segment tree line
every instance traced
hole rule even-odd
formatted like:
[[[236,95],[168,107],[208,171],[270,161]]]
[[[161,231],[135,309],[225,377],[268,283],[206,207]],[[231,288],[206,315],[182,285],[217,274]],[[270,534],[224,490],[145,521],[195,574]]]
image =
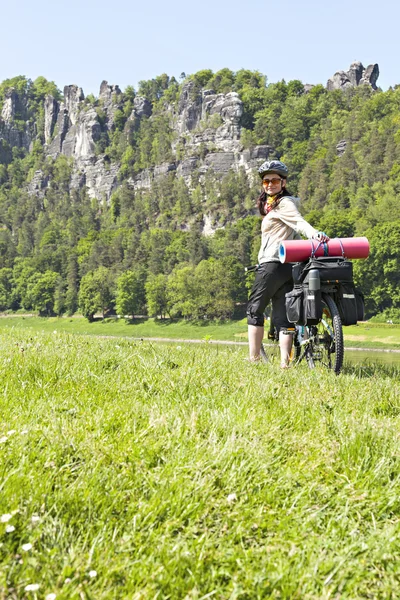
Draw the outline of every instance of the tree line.
[[[90,318],[97,312],[127,314],[161,314],[185,318],[223,318],[233,316],[236,304],[245,302],[246,286],[242,270],[257,259],[260,222],[253,208],[259,191],[257,176],[249,176],[244,170],[234,171],[221,178],[210,172],[204,175],[195,170],[189,183],[172,172],[153,181],[150,190],[132,190],[128,179],[143,169],[167,160],[184,158],[192,151],[178,138],[168,117],[168,108],[178,102],[182,86],[191,79],[194,94],[207,87],[219,92],[237,91],[244,104],[241,140],[244,148],[263,143],[275,147],[275,156],[288,164],[291,174],[288,184],[290,192],[301,197],[304,217],[315,226],[333,236],[366,235],[371,243],[371,258],[355,262],[355,278],[365,293],[368,315],[382,314],[384,318],[399,318],[400,309],[400,118],[400,88],[374,92],[367,86],[346,90],[329,91],[318,85],[306,93],[301,81],[271,83],[259,72],[222,70],[216,73],[206,69],[179,81],[165,75],[139,84],[138,93],[131,86],[124,91],[113,130],[101,139],[97,149],[106,159],[121,161],[119,185],[108,205],[101,199],[89,199],[86,189],[69,189],[73,163],[63,155],[53,159],[46,156],[43,137],[43,103],[46,93],[62,98],[53,83],[39,77],[34,83],[22,77],[0,83],[0,108],[11,86],[27,99],[17,119],[35,125],[37,136],[29,151],[0,142],[0,310],[35,309],[41,314],[72,314],[78,310]],[[129,119],[136,93],[143,94],[152,105],[152,115],[136,122]],[[51,182],[43,195],[28,195],[27,186],[38,169]],[[205,218],[217,231],[208,238],[201,233]],[[89,96],[84,102],[94,105],[101,121],[102,109],[100,100]]]

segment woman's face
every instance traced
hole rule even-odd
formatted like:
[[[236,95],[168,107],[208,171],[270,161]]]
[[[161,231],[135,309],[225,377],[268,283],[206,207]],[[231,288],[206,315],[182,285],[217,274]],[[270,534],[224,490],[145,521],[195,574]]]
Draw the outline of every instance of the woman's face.
[[[277,174],[273,173],[265,174],[262,181],[265,192],[269,195],[274,195],[278,193],[285,187],[286,181]]]

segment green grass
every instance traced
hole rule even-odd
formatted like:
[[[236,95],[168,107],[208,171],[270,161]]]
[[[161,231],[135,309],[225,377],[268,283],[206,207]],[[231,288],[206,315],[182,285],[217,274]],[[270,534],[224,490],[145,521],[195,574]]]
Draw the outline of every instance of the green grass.
[[[400,350],[400,325],[381,324],[369,322],[363,322],[356,326],[344,327],[344,331],[345,345],[349,346],[371,348],[390,348]]]
[[[12,515],[7,523],[0,523],[0,599],[35,597],[35,593],[23,591],[28,584],[40,584],[36,599],[55,592],[58,599],[241,599],[266,598],[328,599],[337,598],[398,598],[400,594],[400,374],[398,367],[372,366],[347,367],[342,376],[303,367],[282,372],[278,367],[249,364],[245,360],[246,348],[149,343],[14,330],[1,333],[0,408],[0,515]],[[22,550],[30,542],[32,549]]]
[[[207,322],[194,324],[189,322],[152,319],[135,319],[132,324],[122,319],[107,319],[103,321],[99,320],[92,323],[81,317],[65,318],[45,318],[21,316],[5,316],[0,319],[0,331],[12,329],[28,329],[34,331],[51,332],[55,331],[85,335],[105,335],[121,337],[187,339],[233,341],[247,341],[247,327],[246,320],[217,323]],[[368,323],[360,323],[358,326],[344,327],[345,345],[349,347],[372,348],[385,348],[400,349],[400,325],[395,325]]]
[[[27,317],[16,316],[12,317],[0,317],[0,331],[12,328],[27,328],[37,331],[46,331],[51,332],[56,331],[88,335],[110,335],[115,336],[167,338],[176,339],[194,339],[239,340],[246,341],[247,327],[245,320],[220,323],[205,322],[196,324],[183,321],[175,321],[155,319],[135,319],[131,324],[123,319],[113,319],[97,320],[91,323],[82,317],[64,318],[44,318],[27,316]]]

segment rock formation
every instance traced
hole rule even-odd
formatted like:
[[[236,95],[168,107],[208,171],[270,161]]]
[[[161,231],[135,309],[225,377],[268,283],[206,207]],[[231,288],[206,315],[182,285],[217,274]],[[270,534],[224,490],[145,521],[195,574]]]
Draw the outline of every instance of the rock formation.
[[[327,89],[330,90],[352,88],[364,84],[370,85],[375,91],[377,88],[376,83],[379,76],[379,68],[378,64],[369,65],[366,69],[359,60],[350,65],[349,71],[339,71],[334,74],[332,78],[327,81]]]
[[[22,148],[29,149],[31,143],[35,132],[30,130],[28,123],[26,121],[26,103],[25,98],[20,98],[15,90],[12,88],[6,91],[1,114],[0,125],[0,145],[3,139],[11,148],[15,146]]]
[[[218,93],[211,89],[200,89],[193,79],[185,81],[177,102],[165,105],[165,112],[176,135],[172,145],[173,160],[142,171],[126,183],[134,188],[150,188],[153,180],[174,172],[190,183],[192,174],[196,171],[202,176],[211,171],[221,177],[232,169],[244,168],[249,175],[256,167],[273,153],[273,149],[265,144],[245,150],[240,140],[243,103],[236,92]],[[85,97],[81,88],[74,84],[64,87],[64,99],[62,103],[49,95],[44,100],[44,129],[45,153],[54,158],[61,154],[73,159],[73,172],[70,184],[71,189],[86,186],[91,197],[107,202],[118,185],[119,164],[110,162],[102,152],[114,129],[117,111],[123,109],[123,96],[119,87],[102,81],[98,101]],[[36,125],[28,119],[28,109],[26,99],[20,98],[14,89],[9,89],[5,96],[0,117],[0,159],[4,158],[13,146],[29,149],[37,136]],[[347,72],[339,71],[327,83],[328,90],[343,89],[366,84],[375,89],[379,73],[378,65],[371,65],[366,68],[359,62],[354,62]],[[125,126],[126,135],[139,128],[141,119],[152,119],[152,104],[145,98],[137,95],[133,101],[133,108]],[[50,181],[38,170],[28,186],[29,193],[42,197]],[[344,154],[346,143],[344,139],[337,147],[338,155]],[[306,93],[314,86],[305,86]]]

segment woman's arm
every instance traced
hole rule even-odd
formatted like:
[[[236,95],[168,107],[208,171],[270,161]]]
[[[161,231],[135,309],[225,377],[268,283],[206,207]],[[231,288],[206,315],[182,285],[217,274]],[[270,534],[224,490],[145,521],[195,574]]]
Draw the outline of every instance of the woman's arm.
[[[287,225],[297,232],[301,234],[309,239],[313,238],[323,242],[329,241],[330,238],[323,232],[317,230],[310,225],[302,216],[293,200],[284,197],[279,206],[279,218]]]
[[[293,230],[309,239],[316,237],[320,233],[303,218],[293,200],[286,197],[284,197],[281,201],[278,207],[277,216],[283,223],[293,229]]]

